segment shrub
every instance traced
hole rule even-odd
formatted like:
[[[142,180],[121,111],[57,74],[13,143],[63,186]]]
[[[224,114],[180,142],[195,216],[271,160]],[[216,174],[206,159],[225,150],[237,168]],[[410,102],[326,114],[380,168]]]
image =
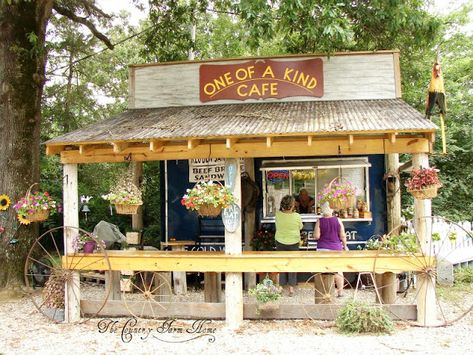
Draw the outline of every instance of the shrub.
[[[387,313],[382,307],[369,305],[361,302],[352,301],[348,303],[341,308],[336,320],[336,326],[341,332],[348,333],[391,333],[394,329],[394,323]]]
[[[472,284],[473,282],[473,267],[466,267],[462,268],[455,268],[454,271],[454,283],[457,284]]]

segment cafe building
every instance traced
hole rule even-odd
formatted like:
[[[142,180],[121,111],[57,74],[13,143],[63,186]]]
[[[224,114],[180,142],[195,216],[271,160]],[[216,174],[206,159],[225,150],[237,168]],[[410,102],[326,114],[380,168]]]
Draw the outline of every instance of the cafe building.
[[[146,259],[150,254],[127,254],[127,267],[140,270],[171,271],[181,276],[181,292],[185,292],[185,271],[201,271],[209,275],[225,273],[225,304],[221,310],[229,325],[236,326],[249,314],[241,295],[243,284],[255,284],[254,272],[296,271],[308,273],[319,271],[365,271],[367,256],[358,251],[371,236],[385,234],[400,224],[399,154],[411,154],[411,166],[427,168],[437,126],[401,99],[401,77],[398,51],[335,53],[331,55],[301,55],[130,65],[128,109],[117,116],[50,140],[46,143],[48,155],[59,154],[70,184],[65,186],[65,225],[78,225],[77,188],[77,165],[104,162],[132,162],[140,175],[142,161],[162,161],[164,221],[162,242],[189,241],[185,251],[160,251],[152,256],[157,262],[151,265]],[[348,181],[357,187],[358,194],[350,207],[337,212],[345,225],[350,252],[343,252],[343,264],[340,256],[324,255],[322,260],[312,233],[316,220],[320,217],[318,197],[324,187],[336,181]],[[301,236],[300,252],[260,253],[251,251],[251,241],[257,229],[274,230],[274,217],[283,196],[289,194],[296,196],[304,189],[315,202],[302,214],[304,226]],[[204,180],[220,181],[231,186],[238,201],[216,218],[203,218],[182,206],[181,198],[195,183]],[[415,200],[416,216],[430,215],[430,200]],[[389,272],[389,265],[400,261],[391,255],[379,272]],[[253,189],[244,189],[244,180],[236,178],[243,172]],[[417,312],[428,313],[428,302],[419,307]],[[112,270],[119,270],[119,264],[111,257]],[[132,220],[139,225],[139,214]]]

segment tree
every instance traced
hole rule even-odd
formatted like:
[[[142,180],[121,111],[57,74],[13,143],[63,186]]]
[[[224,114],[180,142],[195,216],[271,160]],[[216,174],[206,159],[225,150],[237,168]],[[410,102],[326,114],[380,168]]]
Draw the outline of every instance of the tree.
[[[8,195],[14,200],[25,194],[28,188],[39,180],[41,102],[46,77],[45,70],[47,55],[46,30],[52,16],[63,16],[88,28],[92,33],[109,47],[113,48],[112,44],[97,28],[96,19],[106,20],[108,16],[95,6],[95,0],[73,0],[69,1],[39,0],[35,1],[17,0],[1,0],[0,5],[0,141],[0,192]],[[3,221],[5,231],[2,235],[0,254],[1,261],[6,267],[1,269],[0,284],[15,287],[22,278],[22,267],[28,249],[35,235],[35,226],[21,226],[15,231],[16,217],[11,207]],[[18,242],[14,247],[9,244],[14,235]]]

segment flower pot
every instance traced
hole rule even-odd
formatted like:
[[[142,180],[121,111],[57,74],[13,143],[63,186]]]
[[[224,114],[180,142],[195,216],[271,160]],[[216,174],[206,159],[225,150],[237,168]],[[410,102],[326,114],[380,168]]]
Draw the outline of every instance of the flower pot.
[[[31,222],[37,222],[47,220],[47,219],[49,216],[49,209],[45,209],[47,210],[38,210],[36,211],[32,214],[28,214],[25,219],[29,220]]]
[[[407,191],[412,194],[414,198],[422,200],[435,198],[438,194],[438,188],[441,186],[437,185],[432,185],[423,189],[417,190],[412,190],[408,189]]]
[[[87,254],[88,253],[93,253],[96,246],[96,241],[94,240],[88,240],[90,241],[86,241],[83,247],[83,253]]]
[[[277,310],[280,308],[280,305],[278,301],[267,301],[269,302],[262,303],[258,303],[257,306],[259,311],[269,312]]]
[[[205,205],[201,205],[198,211],[199,215],[209,217],[215,217],[219,215],[222,209],[221,205],[216,207],[216,206],[209,204],[203,204]]]
[[[126,240],[127,244],[134,244],[132,245],[140,244],[141,240],[141,233],[139,232],[127,232],[126,235]]]
[[[117,214],[125,214],[132,215],[137,214],[138,209],[140,205],[141,204],[115,204],[115,206]]]

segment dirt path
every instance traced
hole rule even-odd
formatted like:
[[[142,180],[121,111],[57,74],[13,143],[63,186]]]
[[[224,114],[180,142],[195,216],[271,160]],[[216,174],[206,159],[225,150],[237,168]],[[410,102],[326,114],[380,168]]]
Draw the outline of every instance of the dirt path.
[[[197,354],[243,353],[248,354],[329,354],[336,353],[361,354],[400,354],[404,353],[417,354],[459,354],[469,352],[473,347],[473,318],[471,314],[452,326],[444,328],[418,328],[398,324],[394,335],[373,336],[369,335],[357,336],[341,335],[327,323],[308,321],[245,321],[242,327],[236,331],[226,329],[223,321],[194,324],[190,321],[181,321],[170,324],[163,321],[139,321],[134,325],[130,319],[120,318],[109,321],[97,319],[83,324],[52,324],[35,311],[28,299],[2,301],[0,305],[0,353],[9,354],[31,354],[35,353],[54,354]],[[127,330],[132,330],[139,333],[128,334]]]

